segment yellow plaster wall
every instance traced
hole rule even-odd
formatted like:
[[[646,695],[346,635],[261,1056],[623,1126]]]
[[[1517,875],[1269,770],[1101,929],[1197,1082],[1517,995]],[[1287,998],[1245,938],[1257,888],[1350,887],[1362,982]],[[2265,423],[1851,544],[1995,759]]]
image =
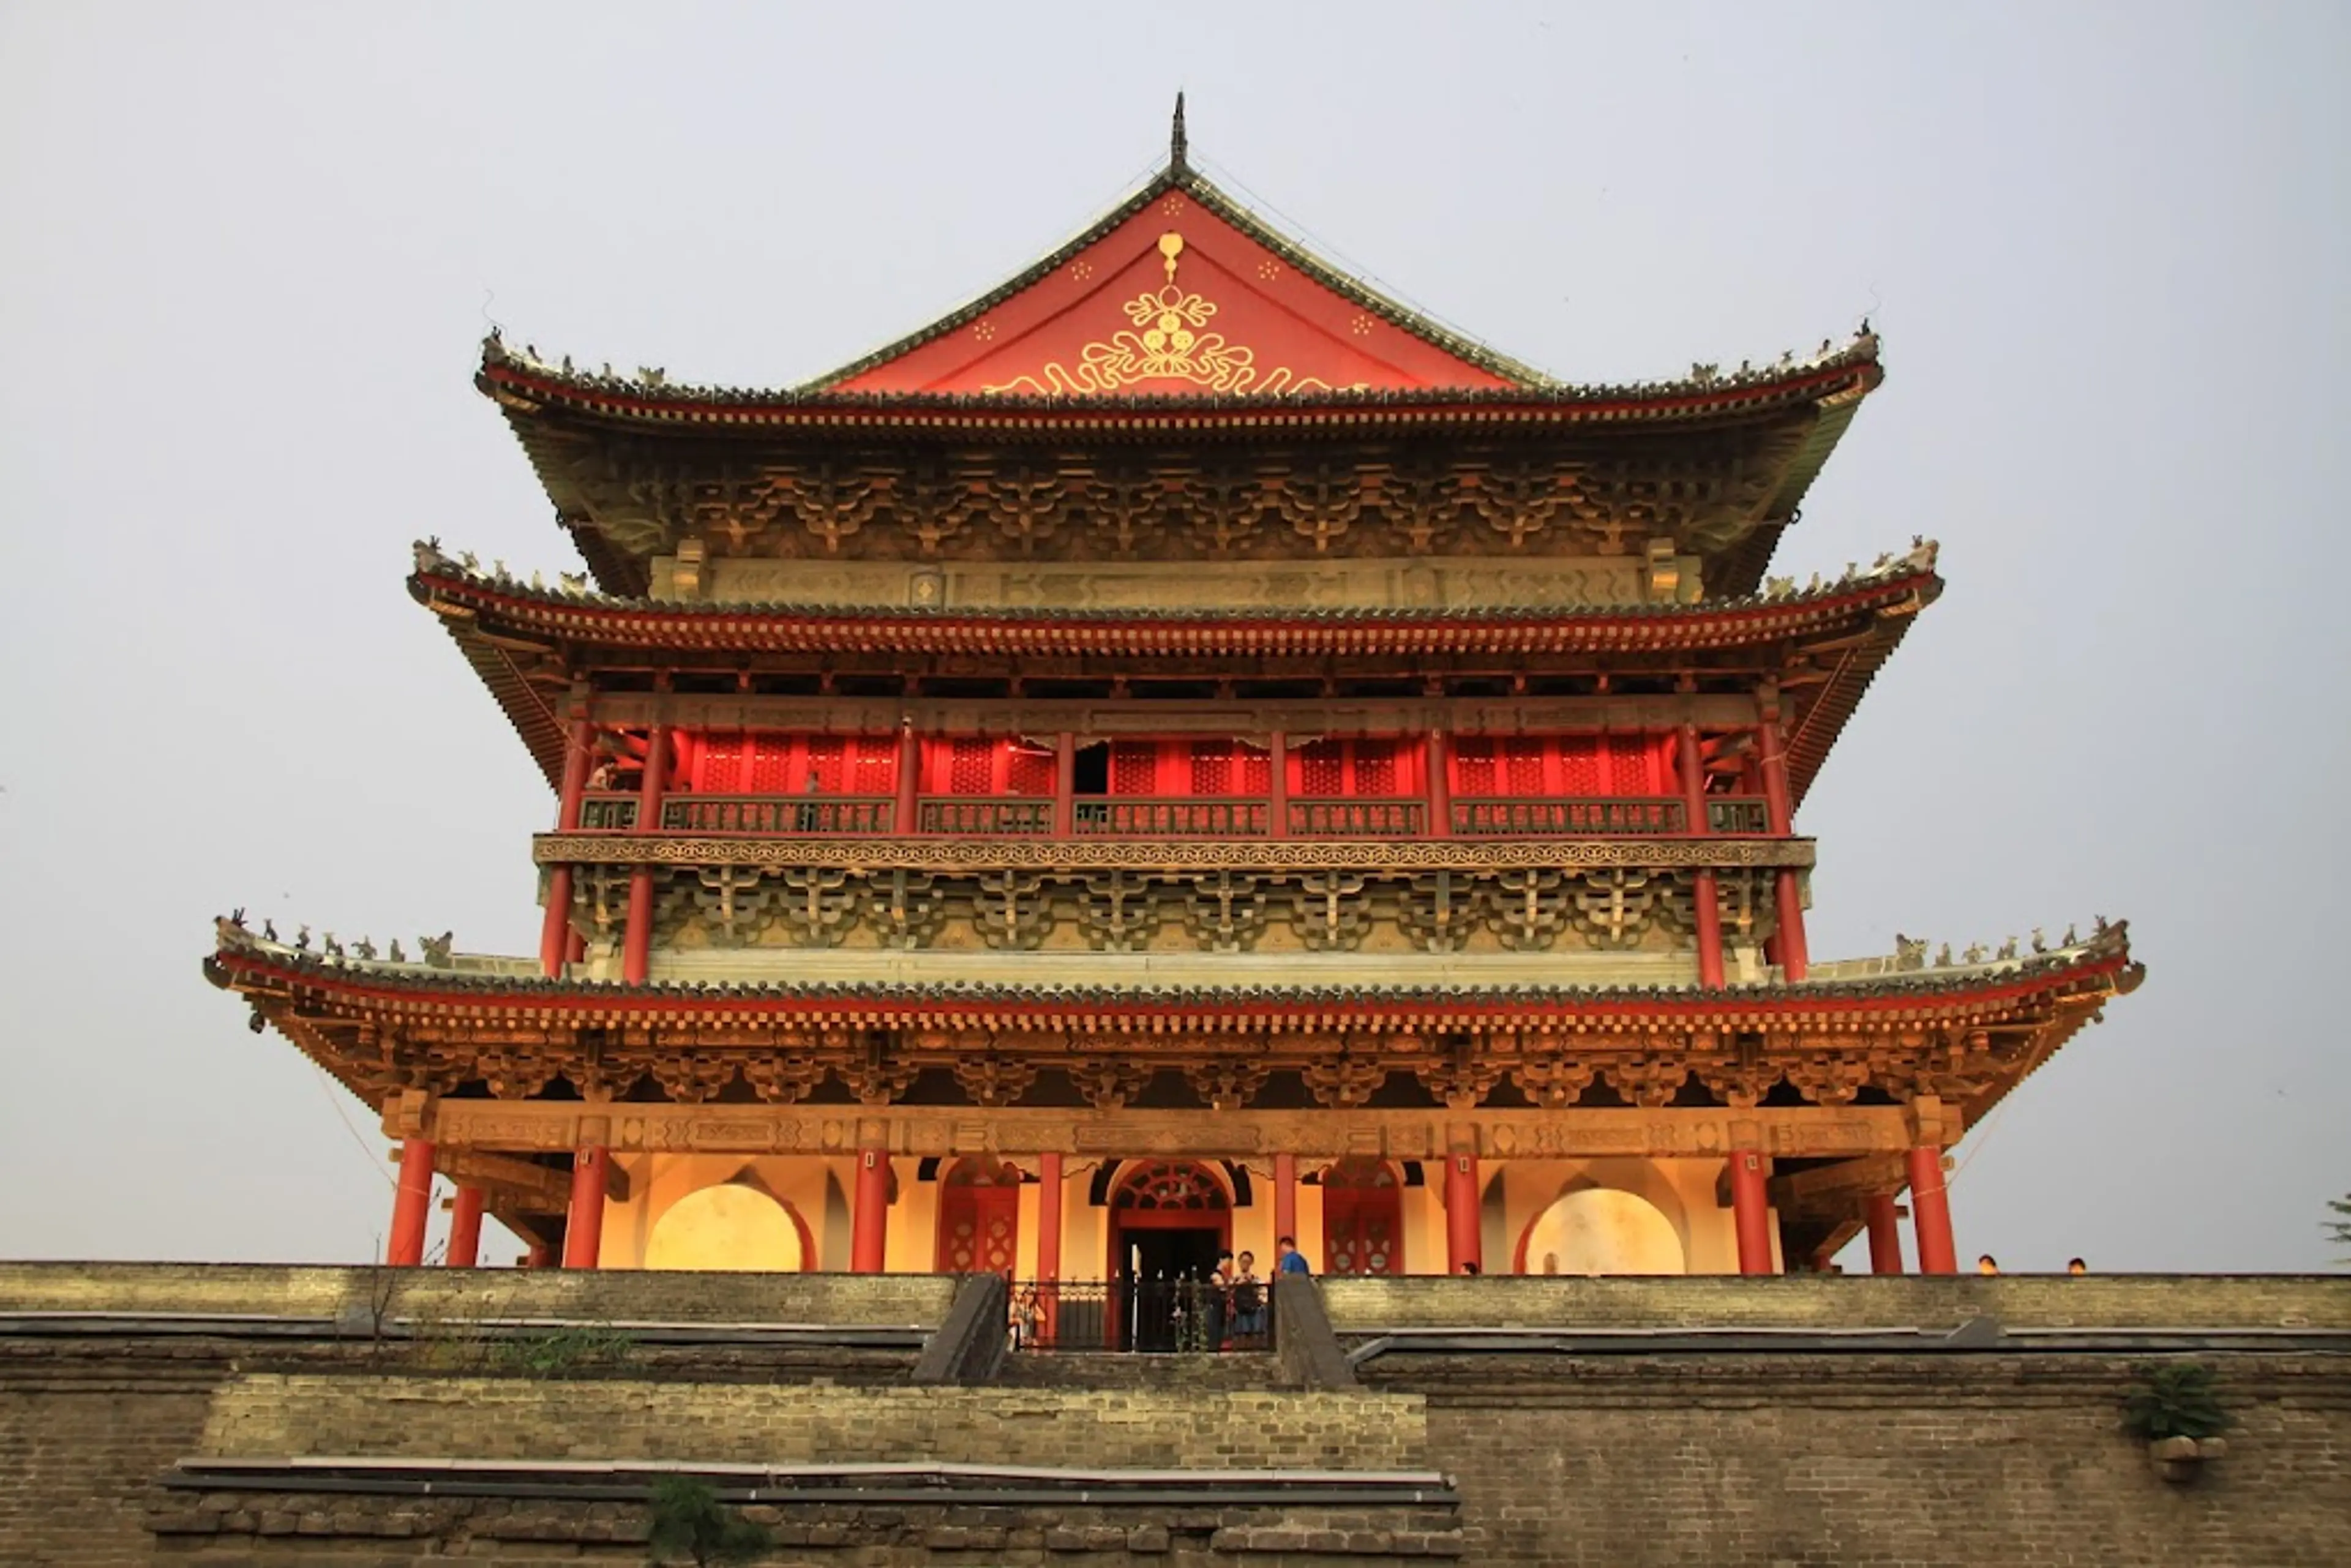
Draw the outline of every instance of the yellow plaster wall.
[[[1719,1161],[1613,1158],[1491,1162],[1485,1167],[1481,1232],[1487,1271],[1510,1272],[1520,1238],[1542,1209],[1578,1181],[1640,1194],[1673,1223],[1692,1274],[1737,1272],[1736,1239],[1730,1212],[1715,1205]],[[809,1269],[831,1256],[846,1257],[848,1216],[833,1221],[845,1234],[829,1242],[825,1193],[828,1173],[846,1194],[854,1191],[854,1172],[846,1157],[639,1155],[620,1157],[631,1178],[631,1198],[607,1204],[602,1248],[604,1268],[643,1269],[653,1230],[668,1208],[689,1193],[726,1182],[747,1169],[766,1191],[798,1212],[810,1236]],[[904,1156],[893,1160],[898,1196],[889,1211],[884,1266],[893,1273],[928,1273],[935,1265],[940,1183],[917,1181],[918,1160]],[[1096,1165],[1071,1160],[1063,1181],[1061,1274],[1071,1281],[1099,1279],[1105,1270],[1110,1212],[1087,1202]],[[1443,1274],[1448,1261],[1441,1168],[1433,1166],[1429,1185],[1400,1190],[1404,1270],[1409,1274]],[[1273,1177],[1270,1166],[1250,1169],[1254,1200],[1231,1214],[1234,1249],[1254,1251],[1261,1270],[1270,1270],[1275,1251]],[[1324,1256],[1323,1195],[1320,1186],[1301,1184],[1297,1190],[1297,1243],[1319,1274]],[[1019,1189],[1018,1270],[1024,1279],[1036,1275],[1041,1189],[1033,1180]],[[1501,1197],[1498,1216],[1491,1196],[1498,1183]],[[1036,1161],[1018,1162],[1035,1175]]]
[[[1683,1243],[1687,1274],[1738,1272],[1736,1236],[1731,1211],[1717,1206],[1717,1186],[1723,1163],[1710,1159],[1652,1159],[1625,1157],[1499,1162],[1488,1168],[1487,1184],[1500,1183],[1503,1199],[1499,1225],[1489,1208],[1481,1238],[1488,1273],[1511,1272],[1519,1240],[1537,1217],[1568,1188],[1586,1180],[1595,1186],[1633,1192],[1647,1199],[1664,1214]],[[1530,1257],[1528,1272],[1539,1271],[1541,1260]],[[1780,1268],[1774,1224],[1774,1268]],[[1441,1260],[1443,1234],[1440,1227],[1437,1238]]]
[[[806,1225],[811,1246],[803,1265],[813,1270],[823,1254],[824,1179],[828,1163],[841,1166],[841,1178],[847,1180],[846,1162],[800,1156],[639,1154],[615,1156],[630,1179],[630,1198],[606,1203],[600,1254],[601,1266],[609,1269],[643,1269],[653,1228],[674,1204],[691,1193],[728,1182],[747,1170],[761,1188],[796,1212]],[[921,1269],[904,1270],[928,1272],[927,1257]]]

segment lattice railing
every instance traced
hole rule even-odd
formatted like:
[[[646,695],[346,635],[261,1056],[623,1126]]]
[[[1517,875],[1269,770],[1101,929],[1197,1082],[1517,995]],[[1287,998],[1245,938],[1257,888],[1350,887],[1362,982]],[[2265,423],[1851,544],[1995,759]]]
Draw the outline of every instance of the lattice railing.
[[[1395,838],[1418,836],[1426,832],[1427,812],[1426,802],[1415,800],[1368,800],[1317,799],[1290,801],[1289,808],[1289,827],[1292,835],[1311,837]]]
[[[1687,816],[1684,801],[1677,798],[1590,797],[1566,798],[1503,797],[1455,800],[1451,812],[1454,833],[1466,837],[1505,837],[1667,835],[1684,832]]]
[[[871,834],[887,832],[893,825],[895,800],[889,797],[804,797],[694,795],[670,798],[663,803],[662,820],[664,831],[724,834],[778,835],[799,833],[825,834]]]
[[[924,799],[919,804],[918,831],[927,834],[997,836],[1040,836],[1050,832],[1054,808],[1050,800],[1029,799],[1014,800],[950,797]]]
[[[1078,836],[1256,838],[1268,834],[1271,809],[1267,801],[1228,798],[1104,798],[1080,799],[1073,804],[1072,827]]]

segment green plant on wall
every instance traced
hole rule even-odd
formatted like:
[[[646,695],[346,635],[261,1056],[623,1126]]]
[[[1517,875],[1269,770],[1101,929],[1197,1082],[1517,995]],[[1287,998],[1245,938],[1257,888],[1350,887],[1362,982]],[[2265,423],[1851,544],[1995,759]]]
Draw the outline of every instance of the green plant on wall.
[[[2325,1227],[2332,1242],[2338,1248],[2351,1249],[2351,1194],[2343,1198],[2329,1200],[2328,1207],[2337,1218],[2325,1222]],[[2351,1251],[2337,1257],[2336,1262],[2351,1263]]]
[[[601,1325],[577,1323],[496,1343],[489,1359],[494,1369],[510,1375],[532,1377],[557,1378],[625,1366],[634,1351],[634,1342],[623,1332]]]
[[[668,1477],[655,1483],[649,1504],[649,1539],[655,1564],[684,1558],[703,1568],[752,1563],[773,1549],[773,1537],[767,1528],[742,1519],[719,1502],[712,1486],[690,1477]]]
[[[2144,1364],[2135,1369],[2141,1381],[2124,1399],[2124,1427],[2131,1435],[2151,1441],[2178,1436],[2199,1440],[2220,1436],[2231,1422],[2216,1392],[2214,1369],[2202,1363],[2179,1362],[2158,1364]]]

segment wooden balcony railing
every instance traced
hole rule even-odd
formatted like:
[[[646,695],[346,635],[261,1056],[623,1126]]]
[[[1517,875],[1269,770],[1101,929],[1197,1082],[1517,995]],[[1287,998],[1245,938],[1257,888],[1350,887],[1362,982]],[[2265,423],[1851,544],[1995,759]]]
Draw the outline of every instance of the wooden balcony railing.
[[[1073,804],[1072,828],[1078,836],[1259,838],[1268,835],[1270,806],[1264,800],[1216,798],[1133,798],[1100,797],[1078,799]]]
[[[1458,798],[1451,806],[1454,833],[1465,837],[1519,837],[1677,834],[1686,831],[1685,801],[1677,798],[1587,797],[1562,798]]]
[[[1711,797],[1708,802],[1708,829],[1717,834],[1761,836],[1770,832],[1768,806],[1763,797]]]
[[[1290,801],[1288,813],[1290,832],[1298,837],[1414,837],[1426,832],[1426,802],[1415,800],[1348,800],[1319,799]]]
[[[918,807],[918,831],[928,834],[997,836],[1045,836],[1051,831],[1055,804],[1049,799],[997,799],[948,797],[922,799]]]
[[[633,828],[636,822],[639,804],[638,797],[632,793],[602,793],[586,795],[581,801],[579,827],[583,831],[624,831]]]
[[[1468,797],[1450,802],[1450,831],[1462,838],[1525,838],[1685,834],[1688,814],[1680,797]],[[896,802],[891,797],[678,795],[663,801],[664,831],[718,835],[887,835],[894,830]],[[1270,836],[1273,807],[1259,798],[1081,797],[1072,803],[1071,827],[1078,837],[1259,839]],[[1412,799],[1306,799],[1287,803],[1288,833],[1305,838],[1413,838],[1429,831],[1428,803]],[[1042,798],[925,797],[918,802],[916,832],[941,836],[1046,837],[1054,831],[1055,801]],[[1769,832],[1768,807],[1761,797],[1715,796],[1707,800],[1708,832],[1761,837]],[[597,793],[583,797],[579,825],[582,831],[630,831],[636,826],[640,800],[634,793]]]
[[[702,833],[768,835],[796,833],[844,835],[887,833],[893,825],[895,802],[892,797],[799,797],[688,795],[670,798],[663,802],[662,821],[664,831]]]

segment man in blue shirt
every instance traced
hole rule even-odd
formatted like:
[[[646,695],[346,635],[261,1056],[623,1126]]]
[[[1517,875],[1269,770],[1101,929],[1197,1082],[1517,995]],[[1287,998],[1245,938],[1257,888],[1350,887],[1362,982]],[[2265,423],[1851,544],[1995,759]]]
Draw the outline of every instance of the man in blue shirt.
[[[1284,1236],[1277,1239],[1277,1275],[1306,1275],[1311,1272],[1302,1254],[1297,1249],[1293,1237]]]

